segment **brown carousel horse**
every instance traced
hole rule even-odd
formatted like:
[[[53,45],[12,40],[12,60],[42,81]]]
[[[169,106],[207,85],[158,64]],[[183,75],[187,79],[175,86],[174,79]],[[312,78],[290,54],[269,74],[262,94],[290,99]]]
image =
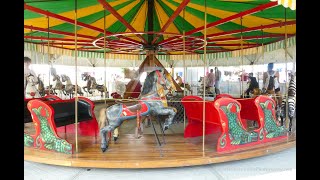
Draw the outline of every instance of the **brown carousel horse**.
[[[103,94],[105,91],[108,98],[108,93],[107,89],[104,85],[100,85],[96,83],[96,79],[93,77],[91,77],[88,73],[84,73],[80,75],[82,76],[81,77],[83,81],[87,81],[87,85],[83,87],[83,89],[84,91],[89,93],[92,94],[92,90],[96,90],[95,89],[99,91],[100,93],[101,91],[101,97],[103,97]]]
[[[40,73],[37,78],[38,80],[38,89],[39,93],[42,97],[46,95],[45,90],[44,84],[40,77]]]
[[[256,77],[253,77],[249,76],[249,82],[248,80],[249,86],[247,90],[246,90],[244,95],[241,95],[242,98],[247,98],[254,97],[258,96],[262,94],[262,90],[259,87],[259,85],[256,79]]]
[[[64,74],[61,75],[62,81],[62,82],[66,82],[65,89],[64,87],[65,95],[69,95],[71,100],[71,98],[72,98],[75,92],[75,85],[72,84],[70,78]],[[83,95],[83,93],[80,86],[78,84],[77,89],[77,94],[81,95],[82,97]]]
[[[274,88],[272,89],[267,89],[267,90],[263,88],[261,93],[262,95],[266,95],[270,97],[275,101],[276,107],[275,106],[276,114],[276,119],[280,122],[281,120],[280,115],[282,99],[282,95],[280,91],[280,87],[278,90],[277,88],[277,92]]]
[[[189,91],[192,96],[193,93],[191,89],[191,86],[187,83],[181,83],[179,86],[182,88],[184,88]]]

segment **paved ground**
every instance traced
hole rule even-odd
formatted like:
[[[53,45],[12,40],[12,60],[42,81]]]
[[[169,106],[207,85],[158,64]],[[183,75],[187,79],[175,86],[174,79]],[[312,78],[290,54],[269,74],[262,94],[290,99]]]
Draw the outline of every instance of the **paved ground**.
[[[191,167],[170,168],[156,169],[97,169],[75,168],[59,166],[48,165],[24,161],[24,179],[29,180],[115,180],[164,180],[218,180],[241,179],[246,179],[250,180],[257,179],[270,179],[274,180],[281,179],[292,180],[296,179],[295,175],[296,171],[296,147],[280,152],[261,157],[238,161]]]

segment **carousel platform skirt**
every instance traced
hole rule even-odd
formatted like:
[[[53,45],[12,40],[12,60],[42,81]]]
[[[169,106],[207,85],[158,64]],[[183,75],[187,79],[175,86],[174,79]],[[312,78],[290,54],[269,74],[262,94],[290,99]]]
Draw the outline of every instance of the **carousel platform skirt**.
[[[206,136],[204,150],[202,144],[202,137],[184,139],[183,134],[169,134],[165,136],[165,144],[158,146],[155,136],[152,134],[145,134],[137,140],[133,134],[122,134],[116,142],[111,141],[107,151],[103,153],[100,148],[100,137],[84,136],[78,136],[78,153],[74,149],[74,153],[70,155],[26,147],[24,149],[24,160],[29,161],[54,165],[75,167],[98,168],[160,168],[173,167],[192,166],[210,164],[245,159],[262,156],[281,151],[296,146],[295,135],[292,135],[287,138],[280,140],[238,149],[231,152],[220,153],[216,152],[216,134]],[[67,134],[59,133],[60,137],[65,139],[75,146],[75,134],[71,133]],[[158,138],[163,142],[161,135]]]

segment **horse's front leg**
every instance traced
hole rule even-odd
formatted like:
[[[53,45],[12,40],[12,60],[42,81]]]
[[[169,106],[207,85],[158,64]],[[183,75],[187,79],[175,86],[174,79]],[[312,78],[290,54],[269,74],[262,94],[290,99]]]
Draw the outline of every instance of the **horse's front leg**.
[[[92,94],[92,88],[88,87],[88,90],[89,94]]]
[[[166,118],[163,128],[164,131],[168,129],[169,127],[173,122],[173,120],[177,112],[176,108],[172,107],[165,107],[162,109],[157,110],[157,114],[160,115],[168,115],[168,118]]]
[[[58,93],[57,93],[55,88],[54,87],[53,91],[55,95],[58,95]]]
[[[121,127],[118,127],[114,129],[113,134],[113,138],[114,142],[116,142],[119,136],[119,128]]]
[[[105,152],[108,148],[109,137],[107,137],[107,134],[111,131],[115,129],[115,127],[111,125],[107,125],[109,126],[106,126],[100,129],[101,141],[101,148],[102,152]]]

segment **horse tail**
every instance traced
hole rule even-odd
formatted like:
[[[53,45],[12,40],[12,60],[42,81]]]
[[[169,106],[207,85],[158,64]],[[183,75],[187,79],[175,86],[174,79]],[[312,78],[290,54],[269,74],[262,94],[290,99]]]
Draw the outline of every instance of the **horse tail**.
[[[107,118],[106,114],[107,110],[106,108],[101,108],[103,109],[100,109],[99,113],[98,124],[100,129],[106,126],[107,124]]]

